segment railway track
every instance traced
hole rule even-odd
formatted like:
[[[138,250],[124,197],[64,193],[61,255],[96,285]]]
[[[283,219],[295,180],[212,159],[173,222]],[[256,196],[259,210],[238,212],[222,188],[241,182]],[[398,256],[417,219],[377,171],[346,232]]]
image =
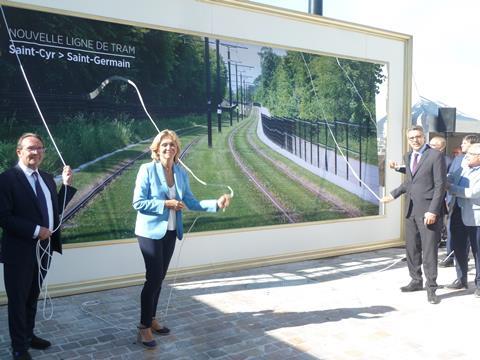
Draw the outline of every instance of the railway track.
[[[62,224],[72,219],[81,209],[85,208],[92,199],[108,187],[108,185],[126,170],[130,167],[137,161],[148,154],[151,150],[146,150],[136,157],[121,166],[95,186],[82,197],[66,210],[64,215],[62,219]],[[179,158],[183,159],[188,153],[191,149],[193,145],[197,144],[204,135],[199,135],[184,148],[181,153]]]
[[[352,217],[357,217],[362,215],[361,211],[354,207],[350,206],[337,197],[323,190],[317,185],[312,182],[307,180],[302,177],[297,175],[285,164],[274,159],[267,154],[257,145],[253,141],[250,129],[247,132],[247,140],[251,148],[259,155],[271,163],[276,169],[289,178],[299,184],[307,190],[323,201],[331,205],[333,211],[345,213]],[[251,127],[255,128],[256,121],[253,121]]]
[[[229,149],[233,156],[235,161],[242,171],[247,177],[274,207],[278,209],[278,210],[288,223],[295,223],[299,222],[300,216],[292,212],[284,205],[277,198],[273,193],[269,191],[247,166],[244,163],[235,148],[233,142],[233,138],[236,133],[240,129],[246,125],[241,125],[243,126],[235,128],[229,135],[228,140]],[[245,122],[244,124],[249,124]]]

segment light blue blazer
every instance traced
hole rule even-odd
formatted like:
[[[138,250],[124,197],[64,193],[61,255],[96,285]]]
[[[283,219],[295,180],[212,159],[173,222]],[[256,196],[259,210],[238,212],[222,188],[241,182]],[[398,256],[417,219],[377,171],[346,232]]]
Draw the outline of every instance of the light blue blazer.
[[[466,186],[456,185],[460,180],[462,169],[458,169],[453,175],[453,183],[450,187],[449,191],[457,200],[457,202],[461,209],[462,219],[465,226],[480,226],[480,167],[477,167],[467,172],[466,179]]]
[[[153,161],[150,163],[142,164],[137,175],[133,198],[133,208],[137,211],[137,215],[135,229],[135,235],[153,239],[162,239],[166,233],[170,209],[165,207],[165,200],[168,200],[168,186],[161,163]],[[184,202],[187,208],[191,210],[198,211],[217,212],[217,200],[208,200],[198,201],[191,192],[188,175],[185,170],[174,163],[173,168],[176,192],[176,199]],[[176,225],[177,237],[180,241],[183,237],[183,232],[182,211],[176,211]]]

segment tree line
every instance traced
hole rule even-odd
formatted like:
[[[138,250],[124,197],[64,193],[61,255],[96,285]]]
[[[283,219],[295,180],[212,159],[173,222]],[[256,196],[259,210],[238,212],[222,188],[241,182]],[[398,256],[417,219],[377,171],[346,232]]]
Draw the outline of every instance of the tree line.
[[[385,79],[381,65],[368,62],[340,59],[341,65],[345,72],[340,68],[335,57],[316,55],[292,51],[280,52],[268,47],[263,47],[259,54],[261,62],[261,75],[255,79],[256,90],[255,99],[270,110],[273,115],[283,117],[314,121],[320,119],[331,121],[335,119],[358,124],[364,124],[371,121],[366,106],[371,114],[375,115],[375,95],[379,93],[379,86]],[[355,85],[356,90],[346,76],[345,71]],[[365,107],[362,102],[356,91],[362,96]]]
[[[25,28],[35,32],[74,36],[79,39],[91,39],[104,41],[108,43],[124,44],[135,47],[135,58],[129,60],[132,65],[128,68],[120,68],[68,61],[64,58],[47,60],[34,56],[20,56],[29,80],[42,108],[51,121],[61,121],[67,116],[73,116],[78,113],[106,116],[121,112],[141,113],[141,107],[136,92],[124,83],[114,83],[108,86],[98,98],[92,101],[85,100],[85,95],[98,87],[103,80],[114,75],[126,77],[134,81],[140,90],[148,108],[152,110],[152,115],[178,112],[182,115],[194,111],[205,111],[206,105],[204,43],[201,37],[79,18],[8,7],[4,7],[10,28]],[[9,53],[10,43],[6,29],[3,25],[0,30],[0,120],[15,119],[16,123],[30,123],[33,117],[37,117],[35,108],[19,69],[15,56]],[[221,98],[226,88],[226,68],[222,59],[221,63]],[[213,90],[216,86],[215,67],[217,62],[211,61],[211,81]],[[215,49],[210,49],[210,58],[215,58]]]

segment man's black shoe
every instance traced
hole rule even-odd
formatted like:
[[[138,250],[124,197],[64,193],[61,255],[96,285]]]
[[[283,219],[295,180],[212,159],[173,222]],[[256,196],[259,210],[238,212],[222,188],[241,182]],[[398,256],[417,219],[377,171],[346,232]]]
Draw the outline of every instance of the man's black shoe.
[[[41,338],[34,335],[33,336],[30,342],[30,344],[31,348],[39,350],[43,350],[46,349],[51,346],[51,343],[47,340]]]
[[[454,265],[453,257],[451,257],[447,259],[443,259],[443,260],[439,262],[439,267],[453,267]]]
[[[23,351],[21,352],[13,352],[13,359],[16,360],[31,360],[32,358],[28,351]]]
[[[464,289],[468,289],[468,285],[467,282],[463,282],[459,279],[456,279],[455,281],[450,284],[446,286],[449,289],[457,290]]]
[[[427,289],[427,299],[430,304],[437,304],[441,301],[440,300],[435,293],[435,290],[431,289]]]
[[[407,285],[402,287],[399,289],[403,292],[410,292],[423,290],[423,283],[421,282],[416,281],[412,281]]]

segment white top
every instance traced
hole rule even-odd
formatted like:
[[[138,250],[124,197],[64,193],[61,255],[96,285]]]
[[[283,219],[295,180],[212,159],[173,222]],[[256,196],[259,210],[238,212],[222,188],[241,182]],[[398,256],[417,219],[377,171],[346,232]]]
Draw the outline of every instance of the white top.
[[[170,209],[168,221],[167,230],[176,230],[176,211],[172,209]],[[175,199],[176,197],[176,193],[175,186],[171,186],[173,187],[168,187],[169,197],[169,199]]]

